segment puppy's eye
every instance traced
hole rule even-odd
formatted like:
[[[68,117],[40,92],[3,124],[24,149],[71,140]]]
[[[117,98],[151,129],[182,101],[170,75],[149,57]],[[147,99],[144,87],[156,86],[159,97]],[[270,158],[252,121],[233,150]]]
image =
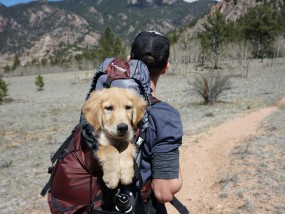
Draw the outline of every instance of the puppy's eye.
[[[105,106],[105,109],[108,111],[113,111],[113,106]]]
[[[132,106],[131,105],[127,105],[126,104],[125,109],[128,110],[132,109]]]

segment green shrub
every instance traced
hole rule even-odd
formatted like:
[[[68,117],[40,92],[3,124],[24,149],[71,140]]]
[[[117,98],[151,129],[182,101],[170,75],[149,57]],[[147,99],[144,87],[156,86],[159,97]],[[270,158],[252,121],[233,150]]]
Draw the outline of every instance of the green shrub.
[[[37,75],[39,76],[36,76],[35,83],[36,86],[38,91],[40,91],[44,90],[44,80],[42,76],[41,75]]]
[[[6,82],[0,77],[0,104],[4,103],[3,102],[3,99],[6,95],[7,97],[8,87],[8,86]]]

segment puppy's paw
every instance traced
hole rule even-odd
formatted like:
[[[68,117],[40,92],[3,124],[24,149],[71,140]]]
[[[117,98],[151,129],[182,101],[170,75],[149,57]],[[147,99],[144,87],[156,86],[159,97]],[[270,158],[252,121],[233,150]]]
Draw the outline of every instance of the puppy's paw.
[[[120,176],[121,183],[125,185],[132,183],[132,182],[134,175],[134,164],[135,150],[135,146],[134,148],[133,144],[129,144],[127,149],[120,153],[120,165],[121,169]]]
[[[121,182],[124,186],[125,185],[131,184],[134,176],[134,171],[133,166],[129,166],[127,167],[121,168]]]
[[[117,187],[120,180],[120,162],[119,153],[117,149],[110,145],[105,145],[107,146],[100,146],[97,153],[97,156],[102,166],[103,172],[103,180],[108,188],[113,189]]]
[[[106,186],[110,189],[114,189],[118,186],[120,179],[120,172],[114,172],[112,173],[104,173],[103,177],[103,181],[104,181]]]

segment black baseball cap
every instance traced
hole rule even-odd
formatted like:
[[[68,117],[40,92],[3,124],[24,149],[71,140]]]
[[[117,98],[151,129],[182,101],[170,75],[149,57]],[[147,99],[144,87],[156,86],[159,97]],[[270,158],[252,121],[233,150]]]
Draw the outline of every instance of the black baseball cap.
[[[146,31],[139,33],[136,37],[132,45],[131,52],[131,59],[135,59],[140,60],[143,56],[148,55],[152,56],[155,60],[153,63],[146,65],[149,67],[163,68],[167,63],[168,61],[170,49],[170,44],[168,38],[161,34],[161,33],[154,31]]]

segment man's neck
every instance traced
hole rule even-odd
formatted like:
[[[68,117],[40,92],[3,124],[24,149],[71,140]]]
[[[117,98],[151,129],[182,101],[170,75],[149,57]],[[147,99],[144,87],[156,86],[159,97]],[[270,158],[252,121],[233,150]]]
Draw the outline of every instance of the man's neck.
[[[153,81],[150,81],[151,91],[151,95],[154,96],[155,96],[155,92],[156,88],[155,83],[154,85]]]
[[[150,85],[152,90],[151,95],[154,96],[155,96],[157,81],[158,83],[158,78],[154,78],[150,80]]]

